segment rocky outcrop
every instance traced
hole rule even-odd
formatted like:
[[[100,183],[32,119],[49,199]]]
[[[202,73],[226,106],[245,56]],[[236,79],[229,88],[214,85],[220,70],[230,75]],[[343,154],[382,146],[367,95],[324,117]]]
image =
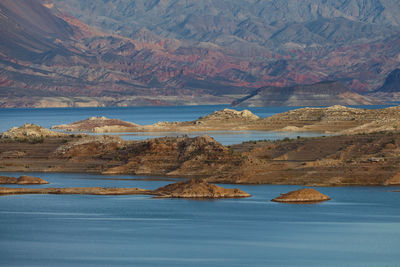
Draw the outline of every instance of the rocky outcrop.
[[[50,183],[38,177],[34,177],[25,175],[21,176],[16,180],[18,180],[17,183],[20,184],[30,185],[35,184],[48,184]]]
[[[260,129],[266,129],[286,131],[308,131],[325,132],[345,134],[369,133],[381,131],[397,131],[400,121],[400,107],[392,107],[377,109],[351,108],[339,105],[335,105],[327,108],[301,108],[278,114],[262,119],[256,123]]]
[[[331,199],[327,196],[312,188],[304,188],[306,189],[302,189],[282,194],[278,197],[273,199],[274,200],[270,200],[274,202],[289,203],[297,204],[306,203],[315,203],[329,200]]]
[[[225,109],[218,111],[216,111],[209,115],[199,118],[196,122],[202,121],[203,122],[215,120],[257,120],[260,118],[259,117],[248,110],[237,111],[237,110],[225,108]]]
[[[19,178],[4,176],[0,176],[0,184],[12,184],[27,185],[44,184],[48,184],[48,182],[40,178],[24,175],[25,176],[20,176]]]
[[[1,135],[1,139],[35,139],[47,137],[57,137],[66,136],[66,134],[62,133],[55,132],[34,124],[29,124],[29,123],[19,127],[14,127],[7,131],[2,133]]]
[[[368,133],[380,131],[397,131],[400,127],[400,107],[393,107],[378,109],[351,108],[340,105],[336,105],[325,108],[304,108],[291,110],[287,112],[281,113],[265,118],[261,118],[247,110],[239,111],[231,109],[224,109],[205,116],[193,121],[177,122],[160,122],[150,125],[137,125],[130,128],[131,123],[113,119],[110,126],[98,126],[101,124],[105,125],[110,119],[90,119],[66,125],[56,126],[52,127],[57,129],[91,131],[96,132],[158,132],[167,131],[182,132],[205,131],[214,131],[223,130],[227,131],[244,130],[274,131],[319,132],[349,134]]]
[[[138,126],[137,124],[123,121],[118,119],[112,119],[102,116],[100,117],[91,117],[85,120],[74,122],[70,124],[66,124],[58,125],[51,127],[51,129],[55,129],[73,132],[95,132],[99,133],[110,132],[123,132],[134,131]]]
[[[123,147],[117,151],[110,152],[110,157],[119,160],[110,162],[118,166],[111,166],[103,170],[104,173],[112,174],[125,173],[133,173],[145,175],[155,174],[160,175],[179,176],[183,175],[196,176],[208,176],[216,171],[221,172],[229,171],[230,168],[242,161],[241,157],[236,155],[232,155],[228,148],[225,147],[210,137],[205,135],[192,138],[183,137],[173,138],[164,138],[150,139],[138,142],[129,142]],[[76,151],[81,151],[78,146]]]
[[[251,195],[239,189],[228,189],[218,186],[199,180],[192,179],[186,182],[180,182],[168,185],[160,188],[154,191],[158,197],[167,198],[237,198],[250,197]]]
[[[0,184],[16,184],[25,185],[44,184],[48,184],[48,182],[40,178],[24,175],[18,178],[5,176],[0,176]]]
[[[18,179],[14,177],[4,176],[0,176],[0,184],[17,184],[18,180]]]
[[[110,119],[103,117],[92,117],[88,119],[71,123],[72,124],[65,124],[54,126],[51,128],[67,131],[82,131],[102,133],[111,132],[140,132],[163,131],[179,131],[183,132],[192,131],[213,130],[224,129],[232,129],[232,127],[245,127],[248,123],[256,121],[260,119],[259,117],[248,110],[238,111],[226,108],[222,110],[213,112],[213,113],[197,119],[193,121],[177,122],[160,122],[150,125],[144,125],[142,126],[134,123],[118,120],[120,119]]]

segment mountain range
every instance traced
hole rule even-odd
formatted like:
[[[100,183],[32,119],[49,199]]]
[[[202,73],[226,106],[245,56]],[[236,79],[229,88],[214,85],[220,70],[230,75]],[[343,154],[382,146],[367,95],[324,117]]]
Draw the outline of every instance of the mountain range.
[[[400,66],[400,2],[392,0],[172,0],[1,0],[0,8],[0,107],[95,106],[206,104],[230,103],[254,94],[264,88],[287,88],[302,85],[322,84],[326,81],[337,81],[336,86],[330,86],[333,95],[342,90],[342,85],[355,94],[372,94],[364,97],[380,97],[374,90],[382,86],[388,74]]]

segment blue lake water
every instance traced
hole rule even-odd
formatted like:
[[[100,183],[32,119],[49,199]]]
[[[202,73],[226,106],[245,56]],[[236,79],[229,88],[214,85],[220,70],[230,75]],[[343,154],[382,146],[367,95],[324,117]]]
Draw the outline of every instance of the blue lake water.
[[[392,192],[400,187],[338,187],[317,189],[333,198],[327,202],[309,205],[292,205],[269,202],[281,193],[302,188],[298,186],[244,185],[223,185],[227,187],[238,187],[254,196],[250,198],[203,201],[176,199],[156,199],[149,196],[95,196],[73,195],[21,195],[0,197],[0,266],[7,266],[400,266],[400,192]],[[93,116],[105,116],[145,124],[161,121],[178,121],[193,120],[226,106],[200,106],[196,107],[88,108],[66,109],[0,109],[0,132],[25,123],[32,122],[47,127],[57,124],[67,123]],[[136,187],[155,189],[173,181],[148,181],[128,180],[142,177],[128,176],[108,176],[88,174],[26,173],[49,181],[51,185],[41,185],[36,187],[102,186],[107,187]],[[237,143],[254,139],[274,139],[288,137],[283,133],[249,131],[233,133],[213,132],[207,133],[225,144]],[[255,114],[264,117],[291,109],[292,108],[249,108]],[[127,139],[142,139],[179,133],[137,133],[123,136]],[[18,176],[24,173],[0,173],[0,175]],[[204,133],[190,133],[195,135]]]
[[[391,191],[400,187],[342,187],[317,189],[331,197],[331,201],[317,204],[297,205],[275,203],[269,201],[281,193],[300,188],[299,186],[243,185],[223,185],[227,187],[238,187],[252,194],[252,198],[203,201],[176,199],[156,199],[149,196],[94,196],[72,195],[21,195],[0,197],[0,265],[9,266],[400,266],[400,256],[398,249],[400,242],[400,193]],[[77,186],[138,187],[153,189],[165,185],[169,181],[106,180],[112,178],[130,179],[134,176],[107,176],[87,174],[72,174],[30,173],[48,180],[51,184],[36,187],[54,186],[58,187]],[[0,173],[0,175],[19,175],[22,173]]]
[[[62,108],[40,109],[0,109],[0,132],[5,131],[15,126],[20,126],[26,123],[35,123],[47,128],[56,125],[70,123],[93,116],[105,116],[111,118],[117,118],[126,121],[137,123],[142,125],[155,123],[161,121],[190,121],[224,108],[230,108],[229,106],[221,105],[211,105],[209,106],[183,106],[161,107],[121,107],[99,108]],[[288,138],[296,138],[297,136],[308,137],[319,136],[323,134],[319,133],[285,132],[241,131],[236,132],[208,132],[188,133],[189,136],[194,136],[207,134],[213,137],[218,141],[225,145],[233,144],[251,140],[262,140],[267,139],[272,140]],[[266,117],[293,109],[299,107],[250,107],[249,110],[261,117]],[[167,132],[169,133],[142,133],[122,134],[121,137],[128,140],[141,140],[151,138],[166,136],[178,136],[183,134],[181,133]],[[367,108],[381,108],[386,106],[359,106]],[[240,107],[235,110],[241,110],[246,109]]]

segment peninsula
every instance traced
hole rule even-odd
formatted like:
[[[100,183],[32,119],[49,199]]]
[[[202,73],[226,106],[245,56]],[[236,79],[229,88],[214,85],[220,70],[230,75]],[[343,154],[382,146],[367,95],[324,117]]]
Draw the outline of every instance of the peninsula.
[[[67,135],[55,133],[40,137],[27,137],[26,126],[12,129],[13,134],[10,138],[10,131],[4,132],[0,140],[0,167],[2,171],[43,172],[81,172],[115,174],[150,175],[170,177],[203,178],[208,182],[217,183],[258,184],[289,184],[321,186],[372,185],[393,185],[400,184],[400,131],[383,131],[370,133],[339,135],[325,137],[289,139],[276,141],[253,141],[230,146],[224,146],[208,136],[188,137],[168,137],[136,141],[126,141],[116,136]],[[302,118],[311,116],[308,109],[304,109],[278,115],[274,118],[283,118],[292,113],[297,114]],[[385,112],[389,114],[397,112],[397,107],[370,112]],[[343,109],[334,108],[310,110],[318,113],[323,110],[331,112]],[[28,126],[38,133],[49,131],[40,127]],[[392,121],[388,120],[387,126],[393,127]],[[351,121],[361,122],[361,114],[359,118]]]
[[[82,187],[60,188],[18,188],[0,187],[0,195],[25,194],[73,194],[96,195],[152,195],[163,198],[205,198],[209,199],[228,198],[241,198],[250,197],[251,195],[239,189],[228,189],[213,185],[199,179],[193,180],[183,182],[179,182],[162,187],[155,190],[149,190],[138,188],[115,188],[93,187]]]
[[[111,119],[103,117],[92,117],[88,119],[68,124],[53,126],[52,129],[74,132],[92,132],[101,133],[124,132],[191,132],[214,131],[234,131],[247,130],[270,131],[309,132],[317,132],[343,134],[370,133],[380,131],[395,131],[400,128],[400,106],[377,109],[350,108],[344,106],[336,105],[325,108],[305,108],[297,109],[264,118],[261,118],[247,110],[239,111],[231,109],[226,109],[220,110],[192,121],[178,122],[160,122],[150,125],[140,125],[115,119]]]

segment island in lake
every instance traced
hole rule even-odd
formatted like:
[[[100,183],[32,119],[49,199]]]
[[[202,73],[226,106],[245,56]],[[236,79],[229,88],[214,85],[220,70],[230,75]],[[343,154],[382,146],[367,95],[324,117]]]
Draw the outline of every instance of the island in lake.
[[[83,172],[106,174],[123,174],[194,178],[204,178],[206,182],[219,183],[248,184],[288,184],[318,186],[375,185],[393,185],[400,184],[400,133],[397,129],[400,107],[373,110],[346,108],[339,105],[327,108],[305,108],[291,111],[262,119],[246,111],[236,111],[226,110],[218,111],[192,122],[175,123],[174,131],[180,131],[189,125],[194,129],[206,125],[218,125],[223,128],[229,125],[236,129],[250,125],[267,125],[272,129],[290,130],[294,127],[309,130],[330,131],[334,128],[341,129],[336,135],[324,137],[288,139],[275,141],[252,141],[230,146],[224,146],[208,136],[188,137],[168,137],[149,139],[142,141],[126,141],[117,136],[105,135],[69,134],[51,131],[36,125],[29,124],[4,132],[0,140],[0,164],[3,171],[68,172]],[[105,125],[86,128],[86,132]],[[88,125],[85,121],[77,123]],[[109,121],[101,117],[101,121]],[[166,123],[171,127],[172,123]]]
[[[239,189],[228,189],[205,182],[204,180],[192,180],[174,183],[154,190],[149,190],[138,188],[115,188],[93,187],[80,187],[58,188],[47,187],[43,188],[16,188],[0,187],[0,195],[31,194],[73,194],[96,195],[153,195],[162,198],[203,198],[207,199],[230,198],[239,198],[250,197],[251,195]]]
[[[343,134],[370,133],[380,131],[395,131],[400,128],[400,106],[377,109],[350,108],[344,106],[336,105],[326,108],[305,108],[297,109],[264,118],[259,117],[248,110],[238,111],[231,109],[226,109],[220,110],[192,121],[176,122],[160,122],[149,125],[141,125],[112,118],[100,117],[92,117],[85,120],[75,122],[68,124],[56,125],[51,128],[71,132],[90,132],[101,133],[124,132],[190,132],[213,131],[233,131],[248,130],[271,131],[317,132]]]

